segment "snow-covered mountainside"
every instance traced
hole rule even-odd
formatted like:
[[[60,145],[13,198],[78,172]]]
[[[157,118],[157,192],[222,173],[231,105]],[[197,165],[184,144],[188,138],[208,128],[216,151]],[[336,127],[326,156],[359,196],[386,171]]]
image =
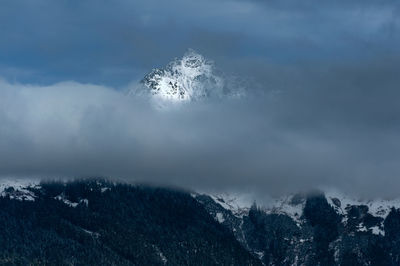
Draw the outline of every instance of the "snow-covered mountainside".
[[[120,216],[106,221],[118,224],[121,217],[132,214],[133,216],[126,220],[126,225],[145,224],[149,221],[161,222],[168,217],[175,220],[168,225],[174,226],[178,223],[182,223],[180,229],[199,225],[190,217],[202,213],[206,228],[214,227],[224,234],[223,240],[230,235],[230,244],[241,246],[243,256],[250,254],[264,265],[400,265],[400,200],[362,200],[331,190],[289,195],[278,198],[265,198],[260,202],[256,202],[251,194],[240,194],[189,193],[158,188],[144,188],[102,180],[87,180],[67,182],[39,182],[35,180],[0,180],[0,210],[2,217],[10,217],[0,221],[8,223],[18,223],[19,214],[28,212],[33,221],[24,220],[29,226],[44,222],[43,226],[49,226],[46,218],[36,212],[45,213],[50,217],[56,213],[64,220],[71,214],[80,216],[73,219],[71,225],[64,224],[59,226],[72,226],[78,234],[90,235],[95,241],[108,241],[101,236],[111,233],[105,229],[108,225],[100,221],[94,225],[85,216],[96,215],[112,216],[117,209]],[[156,260],[168,264],[175,253],[159,242],[158,245],[147,248],[138,244],[142,250],[157,256]],[[154,228],[149,226],[149,233],[146,237],[160,237],[151,233],[156,228],[165,228],[155,223]],[[183,254],[193,251],[189,247],[181,246],[180,241],[178,245]],[[142,211],[141,205],[145,205],[149,207],[139,217],[136,211]],[[7,224],[0,232],[0,238],[7,233]],[[106,210],[109,200],[114,202],[113,208]],[[14,206],[20,206],[24,211],[14,212]],[[127,207],[138,208],[133,212],[126,212]],[[176,207],[176,199],[181,202],[181,209]],[[163,232],[167,235],[159,236],[165,240],[170,232]],[[224,253],[228,258],[235,254]],[[189,237],[185,241],[197,241]],[[160,220],[151,220],[157,216]],[[233,263],[232,265],[250,265]],[[259,265],[254,260],[252,265]],[[146,223],[140,219],[148,219]],[[78,220],[81,224],[76,226]]]
[[[258,208],[267,214],[277,214],[289,216],[299,226],[301,226],[306,199],[306,195],[302,194],[294,194],[283,196],[279,198],[270,198],[262,202],[256,202],[254,198],[249,194],[228,193],[212,194],[193,193],[192,195],[195,199],[204,196],[209,197],[224,210],[228,211],[236,217],[241,218],[249,213],[252,205],[257,204]],[[345,224],[355,207],[363,209],[364,215],[368,214],[382,219],[381,223],[376,227],[372,227],[368,228],[361,223],[357,226],[359,230],[372,230],[372,233],[379,234],[385,234],[382,228],[384,219],[388,216],[392,208],[396,209],[400,209],[400,199],[384,200],[385,199],[366,200],[358,199],[334,190],[327,190],[323,192],[329,205],[342,217],[342,222]],[[21,201],[34,201],[37,197],[36,192],[41,189],[40,181],[33,179],[6,179],[0,181],[0,197],[6,197]],[[87,199],[82,198],[75,202],[70,201],[63,193],[54,197],[54,199],[62,201],[68,206],[75,207],[79,204],[87,204]],[[226,220],[223,213],[216,212],[212,215],[221,223]],[[99,181],[98,185],[102,193],[111,189]]]
[[[141,82],[144,87],[134,92],[134,94],[149,94],[154,100],[170,102],[185,102],[196,101],[208,98],[237,97],[242,97],[245,93],[237,88],[228,88],[222,76],[215,68],[213,62],[207,59],[193,50],[189,50],[182,58],[178,58],[169,63],[166,67],[153,69],[150,73],[145,76]]]
[[[12,199],[23,201],[23,200],[30,201],[34,201],[36,197],[33,190],[40,189],[40,185],[38,180],[30,179],[4,179],[0,181],[0,197],[8,197]]]
[[[237,194],[221,193],[219,194],[207,194],[216,203],[226,210],[227,210],[237,217],[242,217],[243,215],[247,215],[253,204],[257,204],[258,208],[267,214],[277,214],[286,215],[295,221],[298,226],[301,226],[306,199],[307,195],[303,194],[294,194],[283,196],[279,198],[270,197],[268,201],[258,202],[251,198],[251,195],[245,194]],[[390,212],[392,208],[396,209],[400,209],[400,199],[390,199],[392,200],[378,199],[371,200],[363,199],[358,199],[335,190],[327,190],[323,192],[330,206],[335,210],[338,215],[342,216],[342,222],[346,223],[351,214],[352,208],[361,206],[364,210],[365,214],[369,214],[375,217],[382,218],[382,222]],[[360,230],[364,230],[371,229],[373,233],[379,233],[384,234],[384,232],[375,228],[365,228],[365,225],[359,224]],[[222,213],[214,217],[218,220],[224,220]],[[198,197],[200,194],[193,194],[194,197]]]
[[[191,194],[195,198],[201,202],[216,221],[230,229],[239,241],[251,252],[262,260],[265,265],[314,265],[325,260],[324,265],[398,265],[398,260],[394,258],[395,263],[382,264],[382,260],[389,260],[390,254],[386,254],[384,258],[375,258],[376,254],[381,254],[378,248],[384,248],[395,253],[400,251],[399,246],[393,241],[399,237],[396,230],[400,230],[400,200],[396,199],[390,200],[377,199],[373,200],[361,200],[333,190],[327,190],[323,192],[318,192],[290,195],[264,201],[259,203],[249,200],[249,195],[226,194]],[[279,250],[271,249],[271,245],[278,246]],[[372,262],[378,259],[378,264]]]
[[[42,190],[41,181],[37,179],[4,179],[0,181],[0,197],[4,198],[8,198],[12,200],[25,201],[35,201],[39,196]],[[65,193],[61,193],[53,197],[53,199],[60,201],[70,207],[76,207],[81,204],[88,206],[88,200],[85,198],[80,198],[72,199],[68,197]],[[108,190],[111,189],[106,183],[98,181],[96,184],[97,188],[103,193]]]
[[[0,213],[0,265],[255,265],[262,263],[240,244],[231,233],[213,219],[202,205],[185,192],[163,188],[157,188],[141,185],[132,185],[113,182],[102,179],[93,179],[69,181],[38,182],[12,181],[1,182]]]

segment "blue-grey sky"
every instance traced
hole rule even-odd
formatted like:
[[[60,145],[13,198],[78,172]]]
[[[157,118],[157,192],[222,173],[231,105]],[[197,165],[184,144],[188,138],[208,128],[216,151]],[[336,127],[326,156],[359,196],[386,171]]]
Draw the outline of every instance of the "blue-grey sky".
[[[400,3],[394,0],[302,1],[221,0],[217,1],[93,0],[70,1],[30,0],[0,1],[0,176],[34,175],[45,176],[76,176],[101,175],[196,188],[243,188],[274,192],[329,186],[382,196],[397,195],[400,182]],[[131,87],[153,68],[163,66],[176,57],[181,57],[189,47],[212,60],[231,86],[245,85],[249,96],[239,101],[201,102],[165,112],[159,112],[140,99],[126,96],[126,89]]]
[[[400,14],[399,3],[393,0],[375,1],[319,1],[315,0],[299,1],[283,1],[231,0],[209,1],[173,0],[169,1],[141,0],[132,1],[122,0],[109,1],[99,0],[88,0],[78,1],[23,0],[19,1],[0,1],[0,74],[8,80],[44,84],[67,80],[121,87],[133,80],[140,78],[153,67],[161,66],[173,58],[182,55],[186,49],[192,48],[233,71],[243,71],[243,67],[254,73],[254,68],[270,66],[295,68],[302,64],[320,65],[341,64],[364,64],[370,60],[378,61],[397,58],[400,51],[399,18]]]

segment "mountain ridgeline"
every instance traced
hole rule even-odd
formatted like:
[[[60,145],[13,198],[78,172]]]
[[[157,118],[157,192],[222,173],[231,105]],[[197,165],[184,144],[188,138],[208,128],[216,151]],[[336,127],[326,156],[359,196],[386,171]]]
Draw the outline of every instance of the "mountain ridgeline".
[[[322,193],[292,195],[287,206],[302,206],[294,213],[284,209],[271,211],[255,204],[248,208],[238,209],[227,208],[228,201],[214,196],[163,188],[116,183],[101,179],[90,179],[67,182],[44,182],[33,185],[8,184],[3,186],[0,199],[0,265],[7,265],[400,265],[400,211],[394,207],[383,216],[374,216],[367,205],[351,205],[343,206],[339,198],[329,199]]]
[[[42,183],[39,188],[32,188],[35,197],[32,201],[11,199],[15,189],[9,187],[5,197],[0,198],[0,264],[41,265],[216,265],[220,264],[247,265],[260,265],[259,261],[238,243],[228,229],[216,222],[196,200],[186,193],[164,189],[110,183],[98,180],[96,181],[77,181],[69,183]]]

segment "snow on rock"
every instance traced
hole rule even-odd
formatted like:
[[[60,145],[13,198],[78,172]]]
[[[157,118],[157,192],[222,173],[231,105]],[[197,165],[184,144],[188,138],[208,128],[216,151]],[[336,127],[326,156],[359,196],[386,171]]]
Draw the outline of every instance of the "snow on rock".
[[[378,226],[374,226],[369,229],[371,229],[373,234],[378,235],[386,236],[385,235],[385,233],[383,229]]]
[[[60,201],[61,201],[65,204],[69,206],[74,208],[78,206],[80,204],[82,204],[87,207],[89,203],[90,202],[86,199],[80,199],[79,202],[73,202],[68,199],[64,193],[61,193],[61,194],[53,198]]]
[[[130,91],[130,94],[139,95],[149,95],[158,105],[162,107],[164,103],[172,102],[174,103],[196,101],[208,98],[216,98],[229,97],[240,98],[245,94],[244,90],[230,86],[225,86],[224,80],[215,68],[213,62],[207,59],[193,50],[189,49],[182,58],[177,58],[168,64],[166,67],[153,69],[150,73],[145,76],[141,82],[142,86]]]
[[[217,214],[216,212],[216,219],[219,223],[223,223],[225,220],[224,215],[222,213],[218,212]]]
[[[81,203],[85,205],[87,208],[89,203],[88,199],[81,199],[80,202]]]
[[[389,200],[379,199],[358,199],[332,189],[330,190],[326,190],[325,193],[328,202],[338,213],[343,215],[346,214],[346,207],[364,205],[368,207],[368,213],[376,217],[380,217],[384,219],[386,218],[392,208],[396,208],[396,209],[400,208],[400,199],[393,199]]]
[[[5,180],[0,180],[0,196],[3,197],[8,197],[12,199],[23,201],[23,200],[30,201],[34,201],[36,197],[32,189],[40,189],[39,181],[32,179],[3,179]]]
[[[244,194],[237,194],[233,193],[231,194],[225,193],[221,193],[223,194],[209,194],[209,195],[213,200],[224,208],[224,209],[229,210],[235,215],[239,217],[240,217],[248,213],[253,202],[251,199],[250,195]]]
[[[299,227],[300,227],[303,222],[302,217],[307,195],[303,194],[292,194],[276,198],[271,197],[267,197],[260,201],[255,201],[256,198],[251,194],[241,193],[203,193],[209,195],[213,200],[227,210],[231,211],[235,216],[240,217],[247,215],[253,203],[255,202],[259,208],[269,214],[282,214],[287,215],[293,219]],[[343,224],[347,222],[347,214],[349,206],[355,206],[364,205],[368,207],[368,213],[376,217],[380,217],[384,220],[392,209],[393,208],[400,209],[400,199],[382,200],[384,199],[364,200],[355,198],[331,189],[324,189],[325,196],[329,204],[335,209],[337,213],[341,215]],[[380,235],[384,235],[383,222],[380,225],[367,228],[363,225],[358,226],[358,232],[367,231],[371,230],[374,234]],[[216,218],[219,222],[221,219],[217,217]]]
[[[305,198],[303,198],[298,194],[294,194],[287,196],[276,198],[270,197],[259,202],[256,202],[255,198],[251,194],[229,193],[222,193],[220,194],[209,194],[210,197],[217,203],[227,210],[230,210],[235,216],[240,217],[247,215],[251,207],[255,202],[257,203],[257,206],[264,211],[269,214],[283,214],[287,215],[293,219],[299,227],[301,224],[301,218],[305,202]]]
[[[364,224],[362,223],[360,223],[357,227],[357,231],[362,232],[367,232],[368,230]]]
[[[142,82],[150,91],[153,96],[162,100],[175,101],[189,101],[207,97],[211,93],[215,92],[221,94],[223,89],[223,82],[222,78],[214,74],[214,67],[212,62],[207,60],[201,55],[190,49],[181,59],[176,59],[168,64],[165,68],[159,69],[155,69],[144,78]]]
[[[293,219],[299,227],[301,224],[301,216],[302,216],[305,203],[305,198],[300,194],[290,194],[292,195],[285,196],[278,198],[272,198],[263,206],[260,207],[268,213],[283,214],[287,215]]]
[[[73,202],[72,202],[66,198],[64,193],[61,193],[61,194],[53,198],[60,201],[61,201],[67,205],[71,207],[75,207],[78,206],[79,203]]]
[[[265,256],[264,252],[260,251],[256,251],[254,252],[257,257],[261,260],[263,260],[264,256]]]
[[[157,246],[153,245],[152,245],[156,252],[160,258],[161,262],[165,265],[166,265],[168,261],[164,254],[161,251]]]
[[[165,256],[162,252],[159,252],[159,254],[160,258],[164,265],[168,262],[167,258]]]
[[[90,231],[86,229],[82,228],[81,227],[82,231],[83,231],[88,234],[95,238],[97,238],[101,235],[99,233]]]
[[[107,187],[102,187],[101,189],[101,193],[103,193],[109,190],[111,190],[111,188]]]

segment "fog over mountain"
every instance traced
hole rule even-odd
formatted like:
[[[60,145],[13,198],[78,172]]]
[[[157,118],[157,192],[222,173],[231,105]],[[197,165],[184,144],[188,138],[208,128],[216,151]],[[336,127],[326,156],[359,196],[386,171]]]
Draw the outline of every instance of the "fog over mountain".
[[[71,82],[63,82],[47,86],[37,86],[1,81],[1,175],[7,176],[71,177],[98,176],[116,177],[131,181],[178,186],[199,189],[234,190],[276,193],[299,191],[332,186],[355,193],[368,192],[383,196],[396,194],[399,151],[396,140],[396,126],[388,121],[386,128],[381,128],[390,110],[380,110],[381,114],[372,114],[373,106],[368,107],[369,113],[358,114],[359,110],[331,110],[331,117],[326,107],[294,109],[290,105],[304,103],[303,95],[298,95],[298,103],[292,97],[295,92],[279,91],[268,93],[257,91],[249,81],[245,90],[242,84],[228,83],[230,91],[248,91],[240,97],[232,97],[223,93],[224,79],[208,71],[205,75],[203,64],[194,64],[188,68],[199,74],[186,76],[180,72],[173,73],[164,88],[158,89],[157,81],[151,85],[144,80],[119,91],[109,87]],[[173,95],[180,90],[186,94],[184,98],[166,98],[162,95]],[[216,88],[206,80],[212,76],[212,80],[218,79],[222,87]],[[162,83],[168,72],[151,72],[162,77],[157,80]],[[184,91],[187,83],[195,84],[192,91]],[[321,95],[319,100],[330,101],[326,97]],[[328,95],[334,101],[340,96]],[[188,54],[181,61],[183,65],[187,60]],[[343,109],[350,107],[343,104]]]
[[[398,196],[400,166],[399,117],[400,52],[399,47],[399,6],[397,2],[350,1],[322,4],[316,1],[293,4],[289,1],[172,1],[166,4],[155,1],[137,1],[130,3],[122,0],[113,5],[88,1],[81,3],[53,3],[49,1],[0,3],[0,25],[15,25],[1,28],[0,64],[0,176],[10,178],[22,176],[55,177],[76,177],[97,176],[205,190],[232,190],[277,193],[306,190],[318,187],[334,187],[352,193],[385,197]],[[192,47],[202,69],[196,64],[185,65],[185,53]]]
[[[396,0],[357,0],[335,1],[303,0],[134,0],[79,0],[1,0],[0,5],[0,265],[170,265],[361,266],[400,266],[400,89],[400,2]]]

